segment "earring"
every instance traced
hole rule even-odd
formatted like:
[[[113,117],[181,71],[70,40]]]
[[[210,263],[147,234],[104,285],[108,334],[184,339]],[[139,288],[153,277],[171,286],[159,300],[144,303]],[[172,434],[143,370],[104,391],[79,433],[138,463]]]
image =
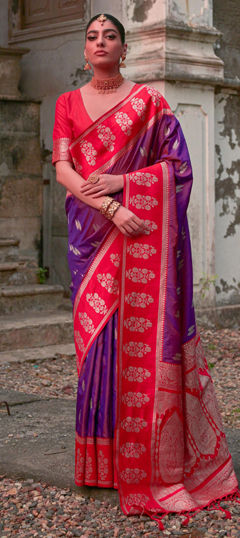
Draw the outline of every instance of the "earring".
[[[89,63],[88,62],[87,58],[85,58],[86,63],[84,67],[84,70],[91,70],[91,67]]]
[[[124,62],[126,58],[126,55],[122,55],[120,64],[119,65],[120,68],[126,68],[126,64]]]

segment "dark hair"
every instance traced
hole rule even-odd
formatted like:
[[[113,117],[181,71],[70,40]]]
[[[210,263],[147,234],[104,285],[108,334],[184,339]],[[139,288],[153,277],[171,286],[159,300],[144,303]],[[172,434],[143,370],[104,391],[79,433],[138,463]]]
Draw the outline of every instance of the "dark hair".
[[[112,15],[105,13],[104,12],[105,17],[111,21],[114,26],[118,29],[121,39],[123,45],[125,42],[125,31],[124,27],[120,21]],[[94,16],[93,16],[88,23],[86,29],[86,34],[89,27],[92,23],[93,22],[98,19],[98,17],[102,14],[98,14]]]

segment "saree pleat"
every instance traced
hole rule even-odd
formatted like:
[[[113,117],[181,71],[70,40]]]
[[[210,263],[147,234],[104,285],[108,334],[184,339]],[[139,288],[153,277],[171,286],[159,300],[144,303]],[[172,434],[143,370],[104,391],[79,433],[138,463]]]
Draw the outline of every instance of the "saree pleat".
[[[77,446],[76,455],[76,484],[81,485],[93,485],[109,487],[116,487],[116,477],[114,481],[114,466],[113,443],[116,418],[116,388],[117,335],[118,313],[115,312],[95,341],[87,355],[81,370],[78,383],[76,418],[76,442]],[[88,468],[81,464],[81,457],[83,462],[88,461]],[[104,469],[101,462],[106,459]],[[104,452],[105,458],[101,457]]]

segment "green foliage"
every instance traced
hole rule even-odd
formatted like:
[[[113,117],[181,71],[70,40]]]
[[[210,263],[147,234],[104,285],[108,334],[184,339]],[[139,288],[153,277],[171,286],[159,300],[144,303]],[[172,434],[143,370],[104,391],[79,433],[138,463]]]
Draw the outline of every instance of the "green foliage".
[[[46,281],[48,270],[48,269],[43,267],[39,267],[37,271],[37,273],[39,284],[44,284]]]
[[[202,274],[204,275],[200,278],[199,283],[200,288],[199,291],[202,299],[204,299],[207,293],[212,285],[215,287],[217,278],[218,278],[218,275],[212,275]]]

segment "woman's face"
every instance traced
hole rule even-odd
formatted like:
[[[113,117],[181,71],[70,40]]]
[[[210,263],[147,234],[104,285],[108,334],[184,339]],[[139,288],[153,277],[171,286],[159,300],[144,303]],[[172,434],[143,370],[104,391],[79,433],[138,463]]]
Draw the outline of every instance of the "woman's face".
[[[107,67],[118,66],[120,58],[126,51],[127,45],[122,43],[119,31],[111,21],[107,19],[103,25],[98,21],[96,20],[90,25],[87,31],[85,49],[84,53],[89,62],[95,67],[103,67],[106,69]]]

